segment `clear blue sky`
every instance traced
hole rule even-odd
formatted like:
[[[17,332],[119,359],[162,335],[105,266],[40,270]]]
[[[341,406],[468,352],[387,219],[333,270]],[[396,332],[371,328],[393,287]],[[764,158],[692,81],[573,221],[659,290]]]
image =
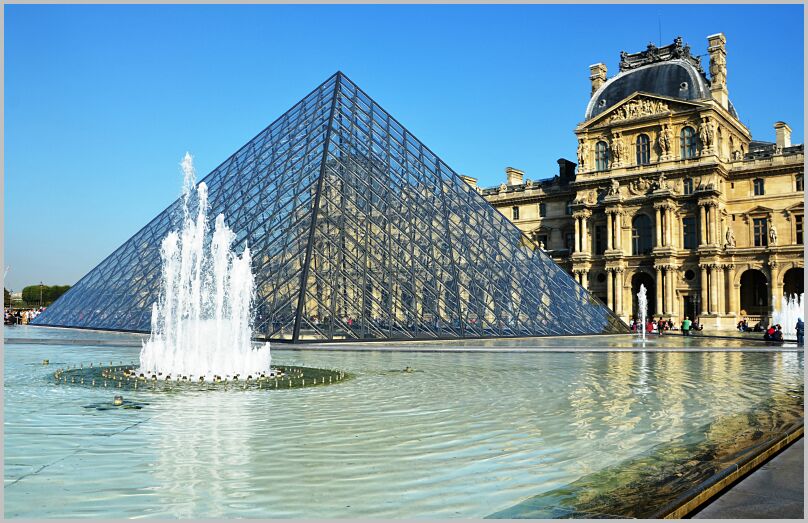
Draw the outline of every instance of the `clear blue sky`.
[[[575,126],[582,119],[590,90],[588,65],[603,61],[615,75],[621,49],[635,53],[654,41],[665,46],[680,34],[696,54],[706,54],[706,36],[722,31],[727,37],[728,88],[732,102],[756,139],[774,141],[773,122],[783,119],[792,127],[794,143],[803,143],[804,55],[803,6],[691,5],[375,6],[92,6],[6,5],[5,12],[5,190],[4,267],[11,267],[4,284],[16,291],[31,283],[73,284],[178,196],[181,184],[179,163],[186,150],[192,153],[201,178],[336,70],[342,70],[453,168],[489,186],[502,182],[506,165],[523,169],[532,180],[555,175],[558,157],[576,158]]]

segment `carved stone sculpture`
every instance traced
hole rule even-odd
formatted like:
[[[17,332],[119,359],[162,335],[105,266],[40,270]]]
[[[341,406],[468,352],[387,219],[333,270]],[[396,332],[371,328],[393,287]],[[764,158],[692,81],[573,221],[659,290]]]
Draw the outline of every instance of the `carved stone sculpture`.
[[[728,226],[726,232],[726,242],[725,247],[734,247],[736,246],[736,242],[732,228]]]
[[[777,243],[777,232],[774,223],[770,219],[769,224],[769,233],[770,245],[776,245]]]
[[[611,123],[654,115],[668,111],[669,107],[665,102],[657,100],[652,100],[644,98],[638,98],[627,103],[615,110],[609,118],[609,122]]]
[[[657,180],[653,185],[655,190],[664,190],[668,189],[668,186],[664,173],[660,173],[660,174]]]
[[[620,186],[618,181],[614,178],[612,178],[611,183],[611,185],[608,191],[608,195],[612,196],[616,196],[619,195],[619,188]]]
[[[709,137],[708,127],[706,122],[702,122],[699,126],[698,131],[699,137],[701,141],[703,149],[709,148],[711,144],[710,135]]]
[[[715,122],[709,121],[706,126],[706,130],[708,141],[711,147],[716,143],[715,137],[717,132]]]
[[[580,139],[578,147],[578,171],[581,172],[586,169],[586,160],[588,153],[588,145],[584,139]]]
[[[651,187],[652,186],[651,182],[643,178],[639,178],[629,184],[629,190],[632,194],[637,195],[641,195],[646,194]]]
[[[624,146],[622,140],[619,136],[619,134],[615,134],[611,139],[609,145],[612,158],[615,164],[617,165],[621,164],[623,158]]]
[[[668,124],[664,124],[663,128],[659,134],[658,139],[658,144],[663,157],[667,157],[669,153],[670,149],[672,134],[669,128]]]

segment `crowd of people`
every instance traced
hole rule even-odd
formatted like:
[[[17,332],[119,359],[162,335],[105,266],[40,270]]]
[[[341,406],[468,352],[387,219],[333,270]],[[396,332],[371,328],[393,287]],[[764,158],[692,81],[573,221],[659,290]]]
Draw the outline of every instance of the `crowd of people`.
[[[763,339],[767,341],[784,341],[782,325],[778,324],[771,325],[767,328],[763,326],[758,321],[754,326],[750,326],[747,318],[745,317],[737,323],[737,328],[739,332],[763,332]],[[795,328],[798,346],[802,346],[804,339],[804,323],[801,318],[797,320]]]
[[[4,325],[20,325],[27,324],[34,320],[39,314],[45,310],[44,306],[39,308],[23,309],[18,309],[4,308]]]
[[[680,326],[677,326],[670,317],[666,320],[661,317],[657,320],[652,317],[647,319],[645,325],[641,325],[641,321],[635,318],[631,319],[629,324],[631,331],[637,333],[642,331],[640,329],[644,328],[647,334],[656,334],[661,335],[667,332],[680,330],[683,335],[689,335],[693,331],[701,331],[703,328],[697,317],[693,322],[687,316]]]

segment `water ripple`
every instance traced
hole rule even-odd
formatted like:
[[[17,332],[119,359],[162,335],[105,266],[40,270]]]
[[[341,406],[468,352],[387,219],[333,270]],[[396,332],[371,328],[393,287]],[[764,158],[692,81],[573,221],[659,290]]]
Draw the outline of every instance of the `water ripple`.
[[[555,489],[694,430],[715,419],[751,408],[780,393],[802,394],[803,353],[484,353],[389,353],[273,351],[273,363],[341,369],[356,374],[355,379],[330,387],[271,391],[189,392],[160,394],[130,393],[128,399],[149,403],[141,410],[96,411],[82,406],[111,399],[111,390],[49,385],[45,377],[55,369],[31,364],[54,355],[70,363],[136,359],[138,348],[53,345],[5,345],[5,516],[10,517],[123,517],[394,518],[479,518],[538,494]],[[417,372],[400,372],[409,366]]]

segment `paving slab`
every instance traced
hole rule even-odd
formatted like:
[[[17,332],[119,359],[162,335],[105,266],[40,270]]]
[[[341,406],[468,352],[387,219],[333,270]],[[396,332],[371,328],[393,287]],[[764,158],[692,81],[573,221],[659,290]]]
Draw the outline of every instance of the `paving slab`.
[[[800,439],[733,487],[692,517],[697,519],[804,519],[804,437]]]

